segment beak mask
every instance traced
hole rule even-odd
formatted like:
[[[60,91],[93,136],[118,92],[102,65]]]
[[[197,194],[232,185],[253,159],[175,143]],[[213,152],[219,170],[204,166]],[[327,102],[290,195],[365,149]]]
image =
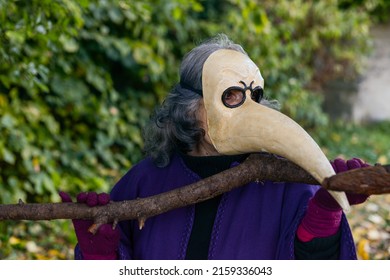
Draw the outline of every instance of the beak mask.
[[[264,81],[258,68],[248,56],[238,51],[224,49],[213,52],[205,61],[202,72],[202,87],[204,103],[207,116],[208,134],[215,148],[220,154],[229,155],[258,152],[267,152],[281,156],[297,164],[313,176],[318,182],[322,182],[327,177],[334,175],[335,173],[330,163],[317,144],[301,126],[285,115],[275,110],[260,104],[261,99],[263,95]],[[335,199],[345,211],[349,211],[349,204],[344,192],[329,191]]]

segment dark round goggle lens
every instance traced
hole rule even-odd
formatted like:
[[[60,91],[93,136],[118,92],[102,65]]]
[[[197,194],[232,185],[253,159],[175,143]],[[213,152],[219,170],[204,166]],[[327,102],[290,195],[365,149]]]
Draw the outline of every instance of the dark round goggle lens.
[[[258,103],[262,100],[263,96],[264,93],[262,88],[260,87],[256,87],[256,88],[252,90],[251,95],[251,99]]]
[[[245,100],[246,97],[245,94],[241,88],[236,88],[232,87],[234,88],[229,88],[225,90],[222,96],[222,101],[224,105],[230,108],[234,108],[239,106],[243,104]]]

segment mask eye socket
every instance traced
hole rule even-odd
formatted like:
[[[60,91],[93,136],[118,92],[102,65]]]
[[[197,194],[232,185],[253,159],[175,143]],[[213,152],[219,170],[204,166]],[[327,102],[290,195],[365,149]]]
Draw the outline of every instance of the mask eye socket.
[[[264,91],[263,93],[263,89],[259,86],[257,87],[256,87],[252,90],[251,95],[251,99],[258,103],[260,103],[263,97]]]
[[[234,108],[239,106],[243,104],[246,98],[245,92],[244,92],[242,88],[238,87],[230,87],[223,92],[222,97],[222,101],[225,106],[230,108]]]

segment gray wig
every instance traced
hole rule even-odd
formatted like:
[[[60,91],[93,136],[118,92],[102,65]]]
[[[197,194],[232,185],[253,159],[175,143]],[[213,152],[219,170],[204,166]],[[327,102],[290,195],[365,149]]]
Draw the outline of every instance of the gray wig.
[[[203,65],[207,58],[214,52],[221,49],[231,49],[246,54],[241,46],[232,42],[225,34],[221,34],[196,47],[184,56],[180,69],[180,83],[173,88],[161,106],[157,108],[149,123],[144,130],[144,135],[145,145],[144,150],[146,155],[150,156],[158,167],[164,167],[169,164],[171,155],[175,151],[186,153],[192,151],[204,136],[205,132],[201,127],[197,115],[202,97],[200,93],[202,90],[202,71]]]

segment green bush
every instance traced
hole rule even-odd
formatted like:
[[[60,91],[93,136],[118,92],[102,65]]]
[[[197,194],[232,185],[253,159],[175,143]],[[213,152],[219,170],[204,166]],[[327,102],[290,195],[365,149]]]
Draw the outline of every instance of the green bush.
[[[340,0],[339,3],[339,7],[342,9],[357,8],[361,9],[369,14],[373,19],[376,23],[384,23],[389,21],[390,17],[390,1],[386,0]]]

